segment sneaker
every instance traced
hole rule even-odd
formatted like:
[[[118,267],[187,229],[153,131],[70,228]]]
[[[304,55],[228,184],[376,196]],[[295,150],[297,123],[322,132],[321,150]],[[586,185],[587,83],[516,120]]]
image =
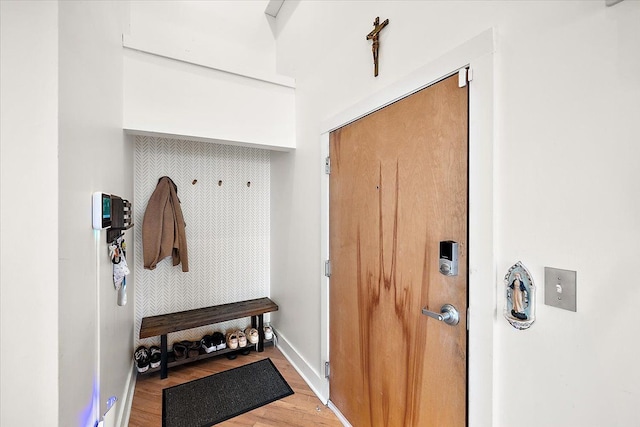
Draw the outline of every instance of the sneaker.
[[[150,363],[150,358],[148,348],[141,346],[136,349],[134,353],[134,357],[136,364],[137,371],[141,373],[145,372],[149,369]]]
[[[238,346],[242,348],[242,347],[246,347],[247,343],[247,338],[244,332],[237,330],[236,333],[238,337]]]
[[[213,339],[211,335],[205,335],[201,340],[201,346],[205,351],[206,353],[210,353],[216,351],[216,346],[213,342]]]
[[[227,346],[228,348],[232,349],[236,349],[238,346],[238,339],[237,332],[232,332],[228,333],[226,338]]]
[[[226,344],[224,335],[220,332],[214,332],[212,336],[212,342],[215,346],[217,350],[221,350],[226,348],[227,346]]]
[[[269,326],[265,326],[264,328],[265,338],[266,340],[270,340],[273,339],[273,331],[271,327]]]
[[[257,329],[249,327],[247,327],[244,332],[246,336],[249,343],[254,344],[258,343],[259,339],[259,335]]]
[[[155,346],[151,346],[149,349],[150,355],[150,367],[152,368],[156,368],[160,366],[161,362],[161,350],[159,347]]]

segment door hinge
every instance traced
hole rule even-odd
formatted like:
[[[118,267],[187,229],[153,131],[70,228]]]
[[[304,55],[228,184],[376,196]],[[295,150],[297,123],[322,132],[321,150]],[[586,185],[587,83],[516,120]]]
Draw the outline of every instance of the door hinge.
[[[331,262],[330,260],[326,260],[325,263],[325,269],[324,274],[326,277],[330,277],[331,275]]]
[[[330,158],[328,155],[325,159],[325,172],[326,174],[330,174],[331,172],[331,163]]]
[[[470,313],[470,309],[471,308],[467,307],[466,318],[466,327],[467,331],[469,331]]]
[[[327,380],[330,376],[330,363],[331,362],[327,361],[325,363],[325,378],[327,378]]]
[[[458,86],[461,88],[466,86],[468,82],[472,81],[473,79],[473,72],[471,68],[463,68],[459,70],[458,75]]]

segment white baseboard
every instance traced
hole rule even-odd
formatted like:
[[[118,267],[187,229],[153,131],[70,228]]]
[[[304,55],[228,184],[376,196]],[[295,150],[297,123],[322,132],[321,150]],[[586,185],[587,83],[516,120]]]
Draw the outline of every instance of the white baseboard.
[[[282,333],[274,328],[274,333],[276,337],[276,346],[309,386],[319,399],[332,410],[341,423],[346,427],[353,427],[338,409],[329,399],[329,383],[324,377],[319,375],[305,359],[299,354]]]
[[[342,422],[343,426],[348,427],[352,427],[348,420],[344,416],[334,404],[329,400],[327,405],[334,413],[341,422]]]
[[[137,377],[137,370],[133,361],[130,370],[128,379],[124,389],[125,394],[120,401],[118,419],[117,425],[121,427],[127,427],[129,424],[130,415]]]
[[[274,328],[274,333],[277,337],[277,347],[301,376],[311,389],[323,403],[326,405],[328,401],[328,381],[322,376],[317,373],[313,368],[295,349],[281,332]]]

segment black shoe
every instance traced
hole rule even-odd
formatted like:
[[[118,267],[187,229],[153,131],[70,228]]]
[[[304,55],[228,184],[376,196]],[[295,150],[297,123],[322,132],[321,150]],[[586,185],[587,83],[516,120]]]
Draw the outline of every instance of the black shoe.
[[[213,339],[211,335],[205,335],[201,340],[201,346],[204,350],[206,353],[210,353],[216,351],[216,346],[213,342]]]
[[[152,368],[156,368],[160,366],[161,362],[161,350],[159,347],[155,346],[151,346],[149,349],[150,355],[150,367]]]
[[[226,348],[227,347],[225,337],[221,332],[215,332],[211,335],[212,337],[212,343],[216,346],[216,350],[221,350]]]
[[[134,357],[136,364],[137,371],[141,373],[145,372],[149,369],[150,363],[150,358],[148,349],[143,346],[139,346],[134,353]]]

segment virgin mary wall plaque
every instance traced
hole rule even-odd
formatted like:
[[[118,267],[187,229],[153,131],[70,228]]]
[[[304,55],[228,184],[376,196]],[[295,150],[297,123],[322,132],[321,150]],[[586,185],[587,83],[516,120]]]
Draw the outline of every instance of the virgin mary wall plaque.
[[[515,328],[521,330],[527,329],[532,325],[535,320],[535,284],[527,268],[519,261],[508,270],[504,280],[506,296],[505,301],[504,315],[508,322]]]

